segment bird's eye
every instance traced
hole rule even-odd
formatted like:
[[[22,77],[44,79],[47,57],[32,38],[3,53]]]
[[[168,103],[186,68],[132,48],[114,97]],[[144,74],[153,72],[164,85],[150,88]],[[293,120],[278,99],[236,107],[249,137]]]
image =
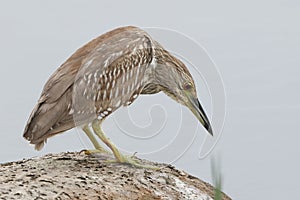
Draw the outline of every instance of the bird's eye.
[[[191,83],[187,83],[183,85],[183,89],[186,90],[190,90],[192,88],[192,84]]]

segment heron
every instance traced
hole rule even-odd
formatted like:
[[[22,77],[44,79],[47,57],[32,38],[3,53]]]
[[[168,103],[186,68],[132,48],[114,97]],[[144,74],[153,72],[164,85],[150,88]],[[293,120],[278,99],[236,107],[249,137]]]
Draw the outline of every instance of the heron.
[[[134,26],[118,27],[92,40],[77,50],[52,74],[46,83],[39,98],[28,119],[23,135],[24,138],[34,145],[36,150],[42,149],[48,138],[55,135],[66,131],[75,127],[80,127],[86,134],[92,143],[96,151],[103,152],[107,150],[99,144],[97,137],[106,145],[111,149],[116,162],[123,163],[128,163],[139,167],[139,164],[128,156],[123,155],[107,136],[104,133],[101,127],[102,122],[112,113],[122,106],[128,106],[136,100],[139,95],[152,94],[163,92],[172,99],[189,109],[209,133],[213,135],[211,124],[206,114],[197,97],[196,86],[191,74],[183,62],[174,56],[168,51],[158,42],[153,39],[146,31]]]

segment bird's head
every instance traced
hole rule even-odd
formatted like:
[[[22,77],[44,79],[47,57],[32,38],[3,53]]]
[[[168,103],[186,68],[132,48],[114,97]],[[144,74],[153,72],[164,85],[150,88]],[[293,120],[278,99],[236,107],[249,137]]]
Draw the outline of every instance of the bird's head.
[[[184,63],[183,63],[178,59],[171,55],[166,51],[160,55],[165,55],[163,56],[158,56],[157,59],[156,76],[162,91],[176,101],[181,104],[189,108],[196,117],[211,135],[213,135],[212,127],[206,114],[204,110],[201,105],[197,95],[195,83],[190,73]]]

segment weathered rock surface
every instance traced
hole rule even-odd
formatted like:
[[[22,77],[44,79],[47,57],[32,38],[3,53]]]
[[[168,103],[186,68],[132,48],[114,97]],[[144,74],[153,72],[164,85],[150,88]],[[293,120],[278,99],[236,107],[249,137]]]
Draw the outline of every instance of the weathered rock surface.
[[[108,154],[95,154],[92,156],[88,156],[83,153],[73,152],[72,153],[50,154],[37,158],[28,159],[20,161],[0,164],[0,199],[58,199],[73,199],[88,200],[101,199],[105,200],[112,199],[116,200],[135,199],[149,200],[160,199],[164,199],[169,200],[173,199],[204,200],[213,200],[214,188],[210,185],[182,171],[176,169],[170,165],[154,163],[145,160],[141,160],[142,163],[159,167],[159,170],[137,168],[127,165],[116,163],[108,163],[104,161],[113,158]],[[223,199],[231,199],[223,193]]]

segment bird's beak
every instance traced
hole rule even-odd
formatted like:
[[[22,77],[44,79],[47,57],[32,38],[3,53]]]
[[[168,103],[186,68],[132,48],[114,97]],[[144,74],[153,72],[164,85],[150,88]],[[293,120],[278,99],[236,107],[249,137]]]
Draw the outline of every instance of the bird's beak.
[[[196,98],[191,95],[187,94],[188,100],[187,106],[197,118],[200,122],[212,136],[213,134],[213,133],[211,125],[208,118],[205,113],[205,112],[202,107],[198,99],[199,98]]]

